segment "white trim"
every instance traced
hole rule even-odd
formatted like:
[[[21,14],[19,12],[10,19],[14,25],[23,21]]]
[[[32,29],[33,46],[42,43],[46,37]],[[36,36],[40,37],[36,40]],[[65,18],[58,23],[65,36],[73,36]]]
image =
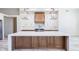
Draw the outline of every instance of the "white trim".
[[[4,36],[4,18],[2,21],[2,27],[3,39],[3,41],[5,37]]]
[[[8,51],[11,51],[12,49],[12,40],[10,35],[8,35]]]

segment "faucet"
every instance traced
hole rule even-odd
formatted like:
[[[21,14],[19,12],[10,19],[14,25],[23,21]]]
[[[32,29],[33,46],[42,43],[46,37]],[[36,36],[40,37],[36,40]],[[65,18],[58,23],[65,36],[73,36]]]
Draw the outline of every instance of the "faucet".
[[[38,27],[34,29],[37,31],[44,31],[44,27],[43,29],[44,24],[36,24],[37,26]]]

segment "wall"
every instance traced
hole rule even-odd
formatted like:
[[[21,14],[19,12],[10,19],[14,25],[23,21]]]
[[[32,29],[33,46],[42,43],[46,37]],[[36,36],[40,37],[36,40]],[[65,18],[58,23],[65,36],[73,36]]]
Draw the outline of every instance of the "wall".
[[[29,14],[29,15],[23,15],[23,14],[18,16],[17,21],[17,31],[20,31],[22,29],[26,30],[25,29],[29,30],[33,30],[34,28],[34,13],[32,12],[30,13]],[[23,19],[21,18],[26,17],[27,16],[27,19]]]
[[[51,28],[53,28],[53,26],[55,26],[57,28],[59,27],[59,31],[64,32],[74,35],[78,34],[78,32],[79,32],[78,29],[79,28],[78,26],[78,23],[77,23],[79,18],[79,16],[78,16],[79,14],[78,13],[79,13],[79,10],[75,9],[75,8],[72,9],[72,8],[59,8],[59,17],[58,17],[58,20],[59,22],[57,22],[53,20],[54,21],[50,20],[50,15],[48,13],[45,13],[46,16],[46,23],[45,23],[45,27],[46,29],[49,29],[49,28],[51,29]],[[23,29],[34,29],[33,27],[34,27],[35,25],[34,25],[34,19],[33,16],[34,16],[34,13],[32,12],[29,15],[24,15],[22,14],[22,15],[21,14],[17,22],[18,22],[18,31],[20,29],[20,27],[22,28],[23,27]],[[26,16],[29,18],[29,20],[22,20],[21,17]],[[60,25],[57,27],[58,24]],[[21,23],[23,24],[21,25]],[[52,24],[53,26],[51,26]],[[55,22],[56,22],[56,23]],[[54,24],[54,25],[53,25]]]
[[[45,15],[45,29],[48,30],[58,30],[58,26],[59,28],[58,24],[58,22],[59,24],[58,19],[51,19],[51,14],[48,13],[50,12],[46,12]]]
[[[59,31],[66,32],[71,34],[79,34],[79,31],[78,30],[79,30],[78,24],[79,25],[79,20],[78,19],[79,19],[79,9],[75,9],[73,8],[73,9],[70,9],[70,8],[59,8],[59,18],[58,21],[59,21]],[[33,19],[33,15],[35,14],[32,12],[29,15],[25,15],[25,16],[28,16],[29,19],[30,19],[30,21],[24,21],[24,20],[22,20],[23,21],[23,25],[20,25],[22,23],[20,19],[18,19],[19,22],[18,22],[18,30],[20,26],[24,26],[24,23],[26,25],[28,24],[27,29],[29,28],[29,29],[33,29],[34,25],[32,25],[32,28],[30,24],[35,24],[33,22],[34,19]],[[0,12],[6,13],[6,14],[19,14],[19,12],[18,9],[8,9],[8,8],[0,8]],[[3,19],[3,15],[2,14],[0,14],[1,21]],[[48,18],[50,18],[48,14],[46,19],[49,20]],[[15,10],[15,12],[12,12],[12,10]],[[7,11],[9,11],[7,12]],[[6,11],[5,11],[6,10]],[[17,10],[17,11],[16,10]],[[21,16],[22,17],[22,16]],[[51,22],[51,21],[50,21]],[[29,23],[29,24],[28,23]],[[26,27],[26,26],[25,26]],[[25,29],[26,29],[26,28]]]
[[[13,18],[9,17],[4,17],[4,36],[9,36],[7,35],[13,33]]]
[[[3,13],[9,15],[18,15],[19,13],[19,8],[0,8],[0,13]]]
[[[35,17],[34,12],[36,11],[32,12],[34,11],[30,11],[27,15],[26,12],[25,13],[23,9],[22,11],[21,9],[20,14],[18,18],[18,22],[17,20],[18,26],[17,24],[18,30],[16,31],[19,31],[23,29],[24,30],[34,30],[37,26],[34,22],[34,15]],[[49,19],[51,18],[51,15],[49,14],[50,13],[45,11],[45,23],[42,27],[47,30],[58,30],[58,20]],[[23,19],[23,17],[26,17],[26,19]],[[37,10],[38,10],[38,9],[37,8]]]
[[[71,34],[71,36],[69,36],[69,41],[68,39],[69,44],[68,42],[69,46],[68,44],[69,50],[76,51],[74,50],[78,51],[77,50],[79,51],[79,46],[78,48],[79,44],[79,9],[72,9],[66,8],[68,9],[61,9],[63,8],[59,9],[60,10],[59,15],[59,23],[60,27],[59,25],[59,30],[67,33]]]
[[[63,32],[70,33],[68,34],[76,35],[78,33],[77,28],[78,30],[77,26],[78,28],[77,23],[78,19],[76,18],[79,17],[75,15],[77,15],[76,9],[72,9],[71,7],[71,9],[67,8],[68,9],[61,9],[63,8],[59,9],[60,13],[59,11],[59,30]]]
[[[77,32],[79,36],[79,8],[76,9],[76,15],[77,13],[76,17],[77,15]]]

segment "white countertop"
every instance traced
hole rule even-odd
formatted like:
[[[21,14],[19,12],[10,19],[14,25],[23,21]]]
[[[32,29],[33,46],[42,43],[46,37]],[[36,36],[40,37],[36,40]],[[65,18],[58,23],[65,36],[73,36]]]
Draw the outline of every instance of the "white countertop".
[[[69,36],[69,34],[63,32],[55,31],[47,31],[41,32],[29,31],[21,31],[16,33],[10,34],[8,35],[11,36]]]

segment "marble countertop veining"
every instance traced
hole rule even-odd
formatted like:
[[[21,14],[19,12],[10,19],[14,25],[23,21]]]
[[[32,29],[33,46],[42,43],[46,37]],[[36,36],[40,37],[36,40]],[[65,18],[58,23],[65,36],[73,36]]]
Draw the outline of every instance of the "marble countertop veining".
[[[29,31],[22,31],[18,32],[11,34],[8,35],[12,36],[69,36],[69,34],[67,33],[56,31],[45,31],[41,32]]]

